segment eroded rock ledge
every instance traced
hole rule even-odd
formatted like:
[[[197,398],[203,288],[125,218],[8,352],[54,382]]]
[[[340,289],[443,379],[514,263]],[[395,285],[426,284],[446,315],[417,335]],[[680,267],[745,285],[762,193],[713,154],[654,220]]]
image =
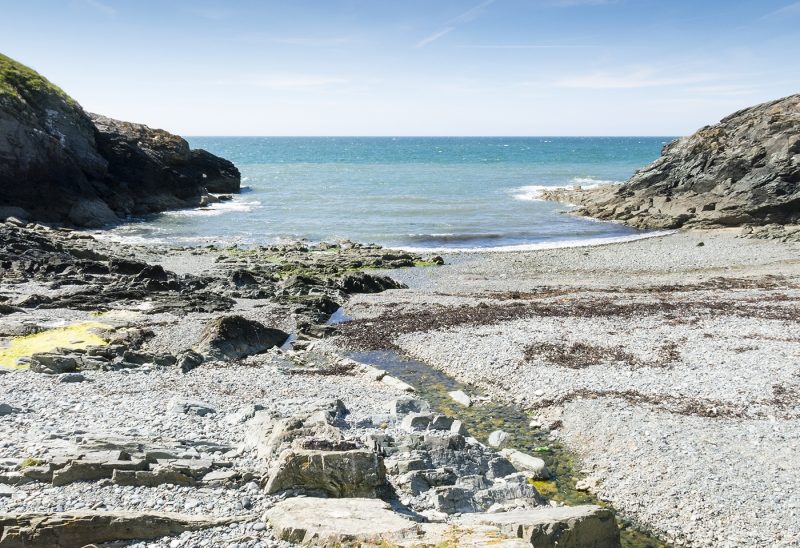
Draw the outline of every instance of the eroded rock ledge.
[[[725,118],[718,124],[702,128],[693,135],[675,140],[665,146],[659,159],[639,171],[622,185],[611,185],[588,189],[558,189],[545,192],[543,198],[579,205],[576,213],[601,219],[620,221],[639,228],[673,229],[686,226],[705,227],[800,223],[800,94],[744,109]]]
[[[24,219],[91,227],[114,223],[128,215],[204,205],[216,199],[209,192],[225,193],[238,192],[240,187],[240,173],[233,163],[202,150],[192,150],[184,139],[168,132],[85,112],[77,102],[36,72],[0,53],[0,219],[12,216]]]

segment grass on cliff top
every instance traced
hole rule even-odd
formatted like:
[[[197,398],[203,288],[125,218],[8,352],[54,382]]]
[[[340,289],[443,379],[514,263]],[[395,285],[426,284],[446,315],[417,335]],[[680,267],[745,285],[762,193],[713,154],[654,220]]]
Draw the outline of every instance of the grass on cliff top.
[[[5,95],[26,102],[36,95],[47,94],[55,94],[64,99],[68,104],[76,106],[77,102],[61,89],[32,69],[0,53],[0,95]]]
[[[17,359],[23,357],[29,357],[35,353],[52,351],[57,348],[80,349],[90,346],[101,346],[109,343],[95,332],[112,326],[97,322],[82,322],[58,328],[51,329],[31,335],[11,338],[8,346],[0,349],[0,366],[15,369],[26,369],[28,364],[18,364]]]

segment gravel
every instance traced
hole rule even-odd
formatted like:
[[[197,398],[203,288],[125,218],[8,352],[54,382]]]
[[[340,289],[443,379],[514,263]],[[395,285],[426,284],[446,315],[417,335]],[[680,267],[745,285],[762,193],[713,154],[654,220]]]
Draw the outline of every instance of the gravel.
[[[444,267],[391,272],[413,289],[353,298],[347,312],[357,318],[375,318],[435,308],[443,316],[458,306],[485,306],[487,320],[429,331],[424,328],[402,332],[393,342],[401,351],[449,373],[462,382],[473,383],[498,400],[510,400],[538,414],[534,423],[544,424],[580,456],[585,483],[629,519],[676,544],[691,546],[797,546],[800,542],[800,338],[798,334],[800,291],[800,244],[741,239],[734,230],[688,232],[622,244],[529,252],[449,255]],[[508,321],[493,323],[492,308],[511,305],[531,308]],[[581,313],[546,314],[548,304]]]

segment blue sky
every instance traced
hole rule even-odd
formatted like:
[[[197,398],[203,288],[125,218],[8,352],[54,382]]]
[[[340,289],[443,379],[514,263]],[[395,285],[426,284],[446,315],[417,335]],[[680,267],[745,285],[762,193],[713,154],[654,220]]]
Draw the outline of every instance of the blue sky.
[[[86,109],[188,135],[677,135],[689,133],[739,108],[800,91],[800,1],[785,0],[370,0],[282,1],[0,0],[0,51],[34,67],[79,100]]]

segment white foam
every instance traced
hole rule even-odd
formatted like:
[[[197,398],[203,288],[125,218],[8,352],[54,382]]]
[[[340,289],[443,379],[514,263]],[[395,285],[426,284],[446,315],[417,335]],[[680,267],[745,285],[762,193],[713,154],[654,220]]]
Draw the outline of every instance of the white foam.
[[[514,199],[524,201],[544,201],[542,195],[544,191],[553,190],[574,190],[579,187],[582,189],[590,189],[611,184],[619,184],[623,181],[597,179],[592,177],[576,177],[571,180],[571,184],[565,185],[529,185],[512,189],[511,191]]]
[[[221,202],[212,204],[206,207],[165,212],[165,215],[174,216],[217,216],[233,212],[249,212],[261,205],[261,201],[237,201],[233,200],[231,201]]]
[[[628,242],[674,234],[678,230],[662,230],[625,236],[594,238],[523,244],[489,247],[453,248],[444,248],[392,246],[392,248],[410,252],[426,254],[437,253],[447,254],[452,253],[489,253],[500,252],[531,251],[580,247],[587,247]]]

